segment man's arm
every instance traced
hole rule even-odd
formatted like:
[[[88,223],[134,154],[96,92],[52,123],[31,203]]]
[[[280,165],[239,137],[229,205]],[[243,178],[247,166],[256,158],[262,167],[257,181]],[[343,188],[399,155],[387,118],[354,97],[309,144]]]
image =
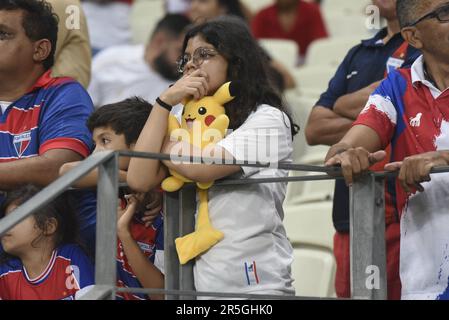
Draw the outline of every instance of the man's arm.
[[[305,129],[306,140],[309,145],[315,145],[322,144],[331,146],[341,140],[351,127],[353,121],[340,115],[329,109],[321,106],[315,106],[312,110]]]
[[[46,186],[51,183],[59,177],[59,169],[64,163],[81,160],[82,156],[76,152],[66,149],[51,149],[39,156],[14,161],[10,162],[0,163],[0,189],[6,190],[14,188],[24,184],[30,183],[42,186]]]
[[[369,169],[373,164],[383,160],[386,155],[385,151],[379,151],[382,147],[380,138],[376,131],[369,127],[364,125],[357,125],[352,127],[340,142],[331,147],[325,159],[326,166],[331,166],[340,165],[342,169],[342,173],[348,186],[352,185],[354,177],[359,175]]]
[[[370,95],[373,93],[380,83],[380,80],[370,85],[355,92],[341,96],[336,101],[333,108],[334,112],[343,117],[353,120],[355,120],[366,105]]]

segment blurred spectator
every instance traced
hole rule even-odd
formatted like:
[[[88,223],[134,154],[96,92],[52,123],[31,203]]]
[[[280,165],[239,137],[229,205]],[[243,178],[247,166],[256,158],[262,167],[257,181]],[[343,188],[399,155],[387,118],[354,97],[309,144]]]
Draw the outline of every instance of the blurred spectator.
[[[186,14],[188,11],[190,7],[190,0],[165,0],[164,7],[165,5],[165,12],[169,14]]]
[[[178,78],[176,59],[181,55],[185,28],[190,24],[190,20],[183,15],[173,14],[165,17],[158,23],[146,47],[142,45],[128,45],[112,47],[97,55],[93,61],[93,76],[89,91],[95,106],[105,105],[123,100],[132,96],[140,96],[153,103],[158,94],[165,89]]]
[[[40,186],[46,186],[58,178],[59,168],[63,163],[80,160],[89,155],[92,144],[92,137],[86,126],[86,121],[93,108],[90,97],[82,86],[71,78],[52,78],[51,69],[54,63],[54,57],[58,32],[58,22],[49,4],[40,0],[0,1],[0,30],[5,41],[0,41],[0,105],[1,109],[0,142],[0,189],[6,190],[30,183]],[[95,222],[95,198],[89,193],[83,192],[79,194],[81,233],[86,242],[94,242]]]
[[[217,17],[224,15],[231,15],[239,17],[246,20],[243,10],[243,6],[239,0],[191,0],[189,9],[188,14],[191,20],[196,24],[198,24]]]
[[[197,24],[225,15],[231,15],[243,19],[247,24],[249,20],[248,17],[250,14],[250,10],[243,5],[240,0],[192,0],[190,9],[188,14],[193,22]],[[271,59],[271,57],[262,49],[264,52],[264,56],[268,59],[267,63],[269,64],[269,70],[268,70],[271,81],[280,92],[285,91],[283,90],[293,88],[296,86],[294,79],[285,66],[280,62]]]
[[[116,45],[130,44],[132,41],[132,35],[130,23],[131,3],[132,5],[133,0],[82,0],[82,5],[87,19],[93,55],[105,48]]]
[[[254,18],[252,22],[252,27],[253,33],[256,38],[270,38],[289,39],[295,41],[298,45],[300,49],[300,56],[304,57],[310,44],[315,40],[327,37],[327,31],[322,17],[320,11],[319,5],[313,3],[309,3],[302,0],[276,0],[275,4],[260,11]]]
[[[88,87],[90,81],[91,71],[91,51],[87,26],[86,19],[79,0],[47,0],[53,7],[53,11],[59,16],[58,37],[55,58],[55,64],[52,69],[52,76],[57,77],[65,76],[73,78],[82,84],[84,88]],[[78,11],[72,10],[76,7]],[[79,18],[79,22],[75,20]]]
[[[375,37],[364,41],[350,50],[334,76],[329,83],[329,88],[320,98],[310,115],[306,129],[306,137],[309,144],[314,145],[319,144],[332,145],[338,142],[346,134],[361,111],[365,106],[370,94],[375,90],[381,80],[390,72],[402,66],[409,66],[419,55],[419,51],[408,45],[401,36],[399,24],[396,14],[396,0],[385,1],[379,0],[373,0],[373,4],[379,7],[381,16],[387,20],[387,27],[379,31]],[[334,252],[337,264],[336,291],[338,297],[350,297],[349,225],[349,191],[343,181],[336,181],[334,196],[333,221],[337,232],[334,239]],[[388,266],[388,299],[400,299],[401,285],[399,277],[399,217],[387,195],[386,212],[386,238]],[[383,170],[383,163],[378,168]]]

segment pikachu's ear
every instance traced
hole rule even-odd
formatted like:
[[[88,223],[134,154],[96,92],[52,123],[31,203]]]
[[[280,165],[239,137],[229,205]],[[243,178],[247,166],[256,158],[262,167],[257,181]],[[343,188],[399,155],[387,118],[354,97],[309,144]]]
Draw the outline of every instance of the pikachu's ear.
[[[182,102],[182,105],[184,106],[188,105],[187,104],[190,100],[186,98],[184,98]]]
[[[235,96],[234,96],[232,91],[233,83],[229,82],[227,82],[220,87],[214,95],[214,99],[221,105],[223,105],[228,102],[229,102],[234,99]]]

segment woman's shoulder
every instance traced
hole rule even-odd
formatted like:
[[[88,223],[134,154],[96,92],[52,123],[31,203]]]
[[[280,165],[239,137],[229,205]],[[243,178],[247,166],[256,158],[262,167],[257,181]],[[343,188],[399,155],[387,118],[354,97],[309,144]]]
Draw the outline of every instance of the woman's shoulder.
[[[255,122],[255,121],[259,122],[263,125],[264,124],[268,126],[280,126],[284,127],[285,126],[290,130],[290,122],[286,113],[279,109],[270,105],[266,104],[262,104],[257,107],[255,111],[250,114],[245,122]]]

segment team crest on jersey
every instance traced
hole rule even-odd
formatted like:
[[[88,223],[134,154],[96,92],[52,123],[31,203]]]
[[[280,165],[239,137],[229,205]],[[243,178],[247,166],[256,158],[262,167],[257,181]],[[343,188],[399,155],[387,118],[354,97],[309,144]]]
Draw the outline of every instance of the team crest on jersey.
[[[15,150],[19,158],[22,157],[22,156],[30,144],[31,140],[31,131],[27,131],[20,134],[14,135],[13,142]]]

